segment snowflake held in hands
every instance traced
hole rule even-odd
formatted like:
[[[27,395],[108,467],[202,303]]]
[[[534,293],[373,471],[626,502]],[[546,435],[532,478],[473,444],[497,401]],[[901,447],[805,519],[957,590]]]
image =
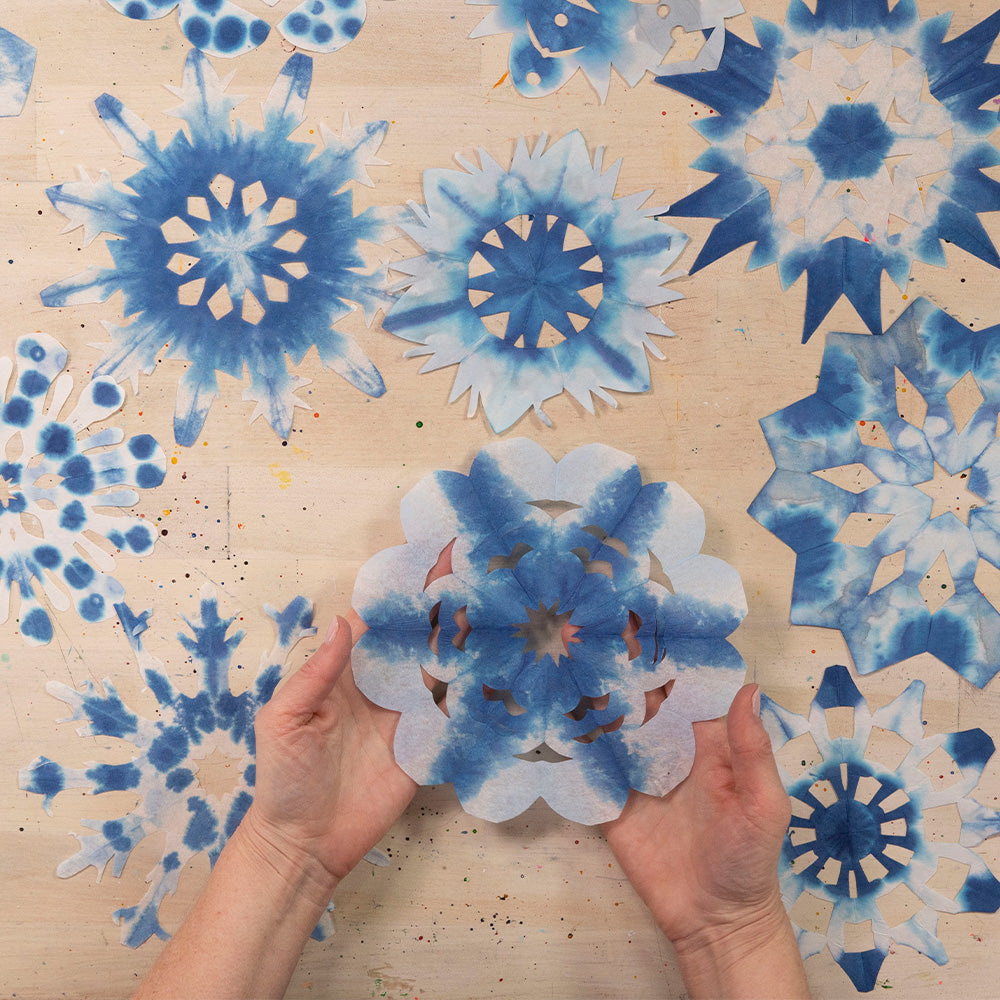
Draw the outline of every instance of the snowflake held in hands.
[[[782,771],[782,779],[792,799],[792,821],[783,845],[780,877],[783,899],[792,916],[803,958],[827,948],[860,992],[871,991],[892,942],[914,948],[942,965],[948,958],[937,932],[937,913],[994,912],[1000,907],[1000,884],[973,847],[1000,831],[1000,814],[969,797],[994,751],[993,741],[980,729],[928,736],[921,718],[924,684],[915,680],[892,702],[872,713],[844,666],[828,667],[806,718],[795,714],[762,697],[761,715],[776,750],[809,732],[821,759],[796,777]],[[873,761],[868,742],[877,729],[897,734],[910,745],[898,766]],[[960,817],[960,833],[950,842],[931,832],[930,810],[948,807]],[[845,946],[845,928],[871,921],[871,946],[860,950]],[[827,711],[850,708],[854,717],[842,737],[830,734]],[[953,783],[935,785],[925,769],[950,771]],[[957,890],[947,894],[941,882],[965,870]],[[824,906],[831,911],[827,929],[816,926],[816,915]],[[796,917],[795,903],[804,895],[802,910],[810,916]]]
[[[323,364],[369,395],[378,396],[386,391],[381,376],[354,340],[333,327],[360,302],[368,318],[387,302],[383,276],[364,273],[359,241],[378,242],[384,229],[372,209],[355,216],[350,191],[341,189],[353,178],[369,184],[366,166],[383,162],[374,157],[388,126],[380,121],[352,130],[347,121],[340,139],[321,126],[324,148],[287,138],[303,121],[312,72],[312,60],[297,53],[285,64],[263,106],[264,126],[260,131],[240,121],[231,129],[230,112],[242,99],[230,97],[205,56],[193,50],[186,62],[177,115],[188,123],[189,135],[179,131],[162,150],[151,129],[108,93],[95,101],[98,112],[126,154],[145,163],[128,181],[130,192],[115,187],[105,172],[96,183],[87,178],[49,188],[51,203],[69,219],[68,230],[82,225],[86,244],[103,231],[119,238],[107,241],[115,267],[90,269],[42,290],[44,305],[63,306],[103,300],[121,289],[129,325],[109,327],[113,345],[95,372],[134,380],[154,369],[158,351],[191,361],[178,386],[174,430],[178,444],[192,445],[218,392],[216,370],[240,378],[246,365],[252,380],[243,397],[257,402],[251,421],[263,413],[279,436],[289,435],[295,406],[304,405],[294,393],[308,381],[288,373],[285,354],[296,364],[314,344]]]
[[[228,0],[106,0],[114,9],[134,20],[149,20],[163,17],[176,8],[179,22],[184,35],[193,46],[214,56],[234,56],[253,50],[262,44],[270,33],[270,24],[261,18],[251,15],[241,6]],[[366,0],[303,0],[277,24],[278,30],[287,40],[300,49],[324,53],[336,51],[353,40],[360,31],[366,15]],[[280,0],[263,0],[272,8]]]
[[[7,30],[0,28],[0,117],[11,117],[19,115],[23,109],[30,87],[34,71],[36,56],[35,48]]]
[[[1000,268],[1000,257],[976,214],[1000,209],[1000,185],[982,171],[1000,164],[1000,154],[988,138],[997,128],[997,113],[981,106],[1000,92],[1000,67],[985,61],[1000,29],[1000,12],[945,43],[950,14],[920,22],[914,0],[852,2],[816,0],[814,13],[800,0],[791,0],[784,28],[762,20],[755,21],[760,48],[729,34],[719,69],[711,73],[658,78],[660,82],[705,103],[719,113],[694,124],[711,145],[692,165],[718,177],[671,207],[672,216],[702,216],[719,219],[692,267],[692,273],[745,244],[755,243],[748,265],[752,270],[776,262],[784,289],[806,272],[807,288],[803,340],[809,338],[842,294],[846,295],[872,333],[881,333],[880,282],[884,270],[902,290],[915,260],[944,267],[943,239]]]
[[[408,543],[379,553],[360,569],[353,604],[368,627],[351,656],[358,687],[376,703],[402,713],[395,737],[396,762],[416,781],[426,784],[452,782],[465,810],[491,821],[508,820],[540,797],[564,816],[587,824],[619,816],[631,788],[661,796],[688,773],[693,757],[693,721],[723,715],[743,680],[746,665],[727,639],[748,610],[737,571],[719,559],[700,553],[706,523],[699,505],[675,483],[644,483],[632,458],[604,445],[582,446],[556,462],[539,446],[521,438],[481,449],[467,475],[441,471],[424,478],[403,500],[400,512]]]
[[[829,334],[816,392],[760,421],[778,468],[750,507],[750,514],[797,552],[791,614],[791,622],[841,629],[859,671],[863,675],[927,650],[981,688],[1000,670],[1000,477],[1000,444],[997,440],[1000,386],[995,359],[1000,351],[1000,326],[973,332],[920,298],[881,336]]]
[[[0,412],[0,463],[0,624],[8,619],[12,590],[16,584],[20,598],[20,632],[29,644],[46,644],[53,636],[52,622],[35,589],[41,587],[53,608],[61,612],[73,605],[84,620],[92,623],[109,617],[113,604],[123,598],[125,588],[109,574],[115,567],[110,549],[144,555],[152,551],[157,536],[139,517],[109,515],[103,508],[132,507],[139,498],[133,487],[147,489],[161,485],[166,467],[164,452],[150,435],[137,435],[125,441],[121,428],[108,427],[84,434],[93,423],[104,419],[120,408],[125,394],[113,380],[101,376],[91,381],[64,420],[59,416],[72,390],[72,377],[64,371],[68,353],[53,337],[40,333],[19,338],[15,348],[16,376]],[[8,386],[15,363],[10,357],[0,357],[0,402]]]
[[[56,869],[59,877],[69,877],[93,865],[100,876],[110,861],[114,877],[120,876],[132,850],[149,834],[166,833],[163,855],[147,879],[150,886],[139,904],[116,911],[124,945],[137,948],[151,936],[168,937],[157,916],[161,901],[176,890],[182,868],[193,856],[206,851],[212,865],[252,802],[255,779],[255,740],[253,724],[258,710],[271,699],[293,646],[304,636],[313,635],[311,603],[298,596],[282,611],[264,608],[277,625],[278,639],[269,653],[263,654],[255,683],[241,694],[232,694],[229,677],[233,657],[245,633],[229,631],[234,618],[220,618],[215,590],[207,584],[200,594],[200,620],[187,621],[193,636],[178,633],[178,640],[198,666],[199,689],[193,697],[176,689],[159,661],[144,648],[141,637],[147,626],[148,612],[136,617],[124,603],[116,609],[139,663],[140,674],[160,705],[155,722],[135,714],[123,703],[109,678],[103,681],[103,691],[89,682],[80,690],[51,681],[46,690],[72,708],[72,720],[85,720],[78,731],[81,736],[110,736],[132,743],[138,755],[124,764],[92,763],[82,768],[66,768],[42,755],[20,772],[20,788],[43,795],[46,811],[55,796],[66,788],[84,788],[95,794],[111,791],[133,791],[140,801],[125,815],[109,821],[82,821],[94,834],[78,835],[80,850]],[[215,760],[232,773],[228,789],[207,790],[201,771]],[[313,936],[325,936],[331,925],[326,914]]]
[[[680,254],[687,237],[652,217],[659,210],[641,208],[649,192],[614,198],[620,161],[602,173],[603,148],[597,150],[592,164],[583,136],[574,130],[547,149],[544,135],[530,154],[523,138],[518,140],[509,172],[481,150],[479,168],[459,158],[464,170],[427,170],[424,176],[425,206],[410,205],[415,220],[399,225],[425,252],[392,266],[406,274],[405,291],[388,312],[382,325],[391,333],[416,344],[405,356],[430,356],[421,372],[458,364],[450,402],[470,389],[469,416],[475,414],[479,400],[494,431],[507,429],[531,406],[543,423],[550,423],[541,408],[544,401],[566,390],[593,414],[593,395],[615,406],[607,390],[638,392],[649,389],[649,366],[645,351],[663,357],[649,335],[672,336],[672,332],[647,308],[682,297],[663,285],[677,275],[665,273]]]

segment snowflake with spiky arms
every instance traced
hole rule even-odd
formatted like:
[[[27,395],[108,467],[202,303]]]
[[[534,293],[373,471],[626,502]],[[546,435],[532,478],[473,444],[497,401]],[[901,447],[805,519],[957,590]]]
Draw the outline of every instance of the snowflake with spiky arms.
[[[354,590],[353,605],[369,627],[351,654],[358,687],[376,703],[402,713],[394,741],[397,762],[422,784],[453,782],[464,809],[487,820],[502,821],[519,813],[540,797],[565,817],[590,824],[619,816],[631,788],[661,796],[689,773],[694,750],[692,722],[723,714],[743,680],[746,665],[727,639],[748,610],[739,577],[731,565],[700,552],[706,523],[700,506],[675,483],[644,483],[633,458],[600,444],[578,448],[556,463],[538,444],[519,438],[480,450],[467,475],[440,471],[421,480],[400,505],[407,544],[381,552],[362,567]]]
[[[213,865],[252,802],[255,782],[255,716],[273,694],[293,646],[303,637],[313,635],[311,603],[298,596],[282,611],[266,607],[278,630],[276,644],[262,658],[254,685],[234,695],[229,682],[232,660],[245,633],[229,630],[235,618],[220,618],[214,589],[206,584],[200,594],[200,619],[186,621],[193,635],[178,633],[178,641],[198,666],[199,688],[193,697],[175,688],[161,662],[145,649],[142,640],[149,612],[136,617],[124,603],[116,608],[128,639],[137,656],[140,673],[160,707],[154,722],[129,710],[108,678],[100,691],[90,681],[80,690],[51,681],[47,692],[71,706],[71,720],[83,720],[80,736],[110,736],[129,742],[139,751],[133,759],[123,764],[90,763],[82,768],[67,768],[41,755],[20,772],[20,788],[43,795],[47,812],[54,797],[66,788],[84,788],[94,794],[112,791],[133,791],[140,802],[124,816],[103,822],[83,820],[96,833],[78,836],[81,850],[58,866],[57,875],[67,878],[93,865],[100,876],[111,862],[114,877],[121,874],[132,850],[146,837],[159,831],[167,835],[162,857],[148,877],[149,888],[138,904],[118,910],[114,917],[122,925],[122,943],[136,948],[151,936],[168,937],[157,916],[161,901],[176,890],[183,865],[203,851]],[[220,756],[234,776],[228,790],[209,791],[199,780],[199,764]],[[314,934],[322,937],[331,927],[327,914]]]
[[[50,336],[40,333],[19,338],[15,348],[16,374],[0,410],[0,488],[0,623],[8,620],[12,591],[16,585],[20,600],[19,621],[22,637],[31,644],[46,644],[53,636],[53,623],[36,590],[40,587],[52,608],[61,612],[72,606],[88,623],[106,619],[125,590],[110,574],[116,561],[108,548],[144,556],[153,550],[156,534],[138,517],[109,514],[105,508],[131,508],[140,496],[133,487],[146,489],[161,485],[166,465],[164,452],[150,435],[137,435],[126,440],[119,427],[105,427],[87,434],[89,427],[120,409],[125,393],[111,378],[97,377],[88,384],[68,414],[59,419],[72,390],[73,379],[65,370],[68,352]],[[0,403],[15,368],[15,359],[0,356]]]
[[[10,117],[19,115],[22,111],[28,95],[34,71],[36,56],[35,48],[7,30],[0,28],[0,117]]]
[[[602,173],[603,148],[591,159],[583,136],[574,130],[547,149],[544,135],[530,153],[523,137],[518,140],[509,172],[481,149],[479,168],[459,158],[464,170],[426,170],[424,177],[425,206],[410,204],[413,220],[399,225],[425,252],[392,266],[408,276],[400,283],[406,289],[386,315],[383,328],[416,345],[405,356],[430,356],[421,372],[457,364],[450,402],[470,390],[469,415],[473,416],[480,401],[494,431],[504,431],[530,408],[548,425],[541,404],[565,390],[593,414],[593,395],[615,407],[608,390],[639,392],[650,388],[647,352],[663,357],[649,335],[669,336],[673,334],[648,308],[682,297],[664,286],[677,274],[667,273],[686,243],[686,236],[653,218],[659,210],[641,208],[650,192],[614,198],[620,161]]]
[[[347,121],[339,139],[322,126],[324,148],[289,140],[288,136],[304,119],[313,61],[298,53],[286,62],[263,106],[264,128],[258,130],[239,120],[233,130],[229,114],[242,100],[226,96],[223,84],[201,51],[192,51],[186,60],[177,115],[188,123],[189,135],[180,130],[162,150],[154,133],[116,98],[104,93],[96,102],[97,111],[126,154],[146,165],[128,180],[130,191],[115,187],[105,172],[95,184],[84,172],[81,180],[49,188],[51,203],[69,218],[68,230],[82,225],[86,244],[103,231],[119,238],[107,242],[115,267],[95,267],[46,288],[41,294],[45,306],[64,306],[104,300],[120,289],[129,325],[109,327],[113,344],[95,372],[134,380],[154,369],[158,352],[168,345],[167,356],[185,358],[191,363],[179,382],[174,427],[177,443],[192,445],[218,392],[216,370],[240,378],[247,367],[252,380],[243,397],[257,402],[251,421],[263,413],[279,436],[289,435],[295,406],[304,405],[294,393],[308,381],[289,373],[285,355],[297,364],[314,344],[323,364],[369,395],[378,396],[386,391],[381,376],[354,340],[334,327],[359,302],[369,318],[388,301],[383,275],[365,273],[359,241],[379,242],[384,228],[373,209],[354,215],[352,195],[344,186],[354,179],[370,184],[366,166],[383,162],[374,157],[388,126],[382,121],[351,129]]]
[[[133,20],[149,20],[164,17],[176,8],[179,23],[186,38],[195,47],[215,56],[235,56],[255,49],[269,37],[270,25],[266,20],[250,14],[241,6],[228,0],[106,0],[112,7]],[[366,0],[303,0],[277,24],[278,32],[299,49],[324,53],[336,51],[354,39],[362,27],[366,14]],[[280,0],[263,0],[270,6],[275,6]]]
[[[778,468],[750,507],[750,513],[796,552],[791,622],[841,629],[859,672],[869,673],[927,650],[981,688],[1000,670],[1000,614],[990,581],[1000,577],[1000,443],[997,439],[1000,389],[996,360],[1000,352],[1000,325],[974,332],[920,298],[882,335],[829,334],[816,392],[760,421]]]
[[[804,893],[812,898],[808,911],[815,912],[817,902],[833,905],[827,929],[795,925],[803,958],[827,948],[860,992],[871,991],[892,942],[914,948],[940,965],[948,958],[937,932],[937,913],[994,912],[1000,907],[1000,884],[973,847],[1000,831],[1000,814],[969,797],[994,751],[994,742],[980,729],[928,736],[921,718],[924,684],[915,680],[893,701],[872,713],[844,666],[828,667],[806,718],[787,711],[764,696],[760,713],[776,750],[797,737],[810,733],[821,759],[796,777],[782,770],[782,779],[792,799],[792,821],[782,849],[780,880],[784,904],[791,911]],[[911,745],[900,764],[887,767],[870,759],[869,740],[875,730],[891,731]],[[957,808],[962,828],[956,843],[930,836],[924,811],[946,806]],[[917,898],[911,915],[892,926],[880,906],[901,885]],[[845,946],[845,925],[871,923],[873,946],[853,951]],[[952,897],[931,885],[941,869],[966,868],[964,880]],[[827,709],[852,709],[850,735],[834,737],[829,733]],[[953,770],[955,782],[937,788],[921,765],[931,760]]]
[[[1000,92],[1000,67],[985,61],[1000,29],[1000,12],[945,43],[950,14],[920,22],[914,0],[902,0],[890,9],[889,0],[817,0],[814,13],[800,0],[791,0],[784,28],[762,20],[754,21],[760,47],[729,34],[719,68],[712,73],[658,78],[660,82],[709,105],[717,114],[694,124],[711,145],[692,165],[718,177],[671,207],[669,215],[719,218],[694,263],[692,273],[744,245],[754,243],[748,266],[753,270],[776,262],[785,289],[806,273],[807,285],[803,340],[808,339],[843,293],[873,333],[881,333],[880,282],[884,271],[903,289],[914,261],[945,266],[942,241],[951,242],[998,268],[1000,258],[977,213],[1000,210],[1000,185],[982,171],[1000,164],[1000,154],[988,138],[997,128],[997,114],[981,106]]]

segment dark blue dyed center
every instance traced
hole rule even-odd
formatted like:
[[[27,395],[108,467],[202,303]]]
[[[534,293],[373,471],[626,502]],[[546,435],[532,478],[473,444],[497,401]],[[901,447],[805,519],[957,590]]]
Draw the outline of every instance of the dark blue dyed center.
[[[881,850],[885,846],[879,831],[879,823],[869,806],[858,801],[841,799],[825,809],[816,821],[817,840],[822,844],[822,850],[827,856],[835,858],[845,865],[854,865],[871,853]]]
[[[819,123],[809,136],[807,145],[826,179],[841,180],[874,176],[892,147],[895,136],[880,115],[877,106],[871,103],[846,103],[830,106]]]

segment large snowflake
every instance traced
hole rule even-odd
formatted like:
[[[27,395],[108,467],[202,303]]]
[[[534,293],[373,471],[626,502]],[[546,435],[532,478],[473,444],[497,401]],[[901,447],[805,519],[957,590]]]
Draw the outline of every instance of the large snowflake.
[[[262,657],[254,685],[237,695],[232,692],[229,679],[233,657],[245,633],[229,630],[235,618],[220,618],[215,591],[207,584],[201,591],[200,618],[188,622],[192,635],[178,633],[178,640],[197,666],[199,688],[193,697],[175,688],[161,662],[142,646],[149,612],[136,617],[124,603],[116,606],[125,632],[136,654],[141,675],[159,705],[155,721],[141,717],[124,705],[110,679],[104,679],[102,691],[89,682],[80,690],[51,681],[46,690],[72,707],[72,720],[83,720],[79,735],[114,737],[134,745],[137,755],[122,764],[92,763],[80,768],[64,767],[42,755],[20,772],[20,788],[43,795],[47,812],[54,797],[66,788],[84,788],[94,794],[112,791],[133,791],[140,801],[125,815],[108,821],[82,821],[96,833],[78,836],[81,849],[57,868],[58,876],[69,877],[92,865],[101,875],[110,861],[115,878],[121,874],[132,850],[147,836],[162,831],[167,836],[161,859],[148,877],[149,888],[138,904],[117,911],[114,918],[122,924],[122,943],[136,948],[153,935],[168,937],[157,916],[161,901],[176,890],[182,868],[193,856],[206,851],[212,865],[251,804],[255,779],[254,716],[275,690],[292,647],[303,637],[314,634],[311,604],[298,596],[282,611],[265,609],[278,628],[275,646]],[[199,779],[199,764],[227,768],[232,773],[228,788],[207,789]],[[331,926],[327,914],[315,933],[322,936]]]
[[[747,611],[737,571],[723,561],[699,552],[705,529],[704,515],[694,500],[674,483],[644,483],[632,458],[600,444],[578,448],[556,463],[540,446],[521,438],[480,450],[467,475],[438,471],[418,483],[400,506],[407,544],[381,552],[362,567],[354,591],[354,606],[368,626],[351,657],[359,687],[372,701],[402,713],[395,740],[396,761],[419,783],[452,782],[465,809],[492,822],[511,818],[542,796],[554,810],[578,822],[598,823],[619,815],[631,787],[661,796],[689,772],[693,754],[693,721],[722,715],[743,678],[746,665],[727,639]]]
[[[68,414],[59,419],[72,390],[72,377],[64,371],[68,352],[50,336],[40,333],[19,338],[16,345],[16,375],[0,411],[0,623],[8,619],[12,591],[16,585],[20,599],[20,633],[31,644],[47,643],[53,636],[52,622],[35,589],[42,589],[52,607],[61,612],[73,605],[82,618],[93,623],[109,617],[114,603],[122,599],[125,589],[110,575],[115,561],[110,549],[144,555],[152,550],[157,536],[139,517],[109,515],[105,508],[132,507],[139,498],[133,487],[148,489],[159,485],[165,476],[165,455],[151,435],[137,435],[125,441],[120,427],[106,427],[87,434],[88,427],[120,409],[125,395],[112,379],[99,377],[89,382]],[[4,398],[15,364],[10,357],[0,357],[0,402]]]
[[[36,56],[35,48],[7,30],[0,28],[0,118],[20,115],[26,101],[34,71]]]
[[[776,749],[808,732],[820,758],[797,777],[783,771],[781,776],[792,799],[792,821],[783,846],[780,876],[783,899],[795,918],[795,903],[806,893],[809,926],[795,925],[803,958],[828,948],[859,991],[871,991],[892,942],[914,948],[942,965],[948,958],[937,932],[937,913],[994,912],[1000,907],[1000,884],[973,847],[1000,831],[1000,814],[969,797],[994,751],[993,741],[980,729],[927,736],[921,716],[924,684],[915,680],[893,701],[872,713],[844,666],[828,667],[807,717],[792,714],[764,696],[760,713]],[[900,763],[889,765],[873,759],[868,740],[879,730],[895,733],[910,745]],[[956,809],[962,823],[954,842],[941,839],[941,826],[932,834],[926,811],[944,807]],[[871,921],[871,946],[858,950],[845,944],[845,930]],[[829,710],[852,709],[847,735],[831,735]],[[951,772],[954,782],[935,786],[926,770],[935,766]],[[949,895],[936,881],[966,869],[959,887]],[[816,927],[814,914],[826,904],[831,910],[827,929]]]
[[[749,262],[751,270],[776,262],[785,289],[806,272],[807,292],[803,339],[808,339],[837,300],[845,293],[871,331],[881,333],[880,283],[883,270],[902,289],[914,260],[944,266],[943,239],[1000,268],[1000,257],[976,214],[1000,209],[1000,185],[982,171],[1000,164],[1000,154],[987,138],[997,128],[997,112],[980,107],[1000,92],[1000,67],[985,61],[1000,28],[1000,12],[945,43],[950,14],[920,22],[914,0],[901,0],[890,9],[888,0],[817,0],[814,13],[800,0],[791,0],[784,28],[762,20],[755,21],[760,48],[730,34],[718,70],[712,73],[659,78],[662,83],[710,105],[717,113],[694,124],[711,145],[692,165],[718,177],[671,207],[670,215],[720,218],[696,259],[692,273],[744,244],[755,243]]]
[[[597,0],[596,4],[578,0],[466,0],[470,4],[494,7],[470,35],[474,38],[499,33],[513,33],[508,64],[511,78],[518,91],[528,97],[544,96],[555,91],[581,69],[604,102],[608,94],[612,65],[631,88],[648,72],[681,73],[715,69],[719,64],[725,39],[724,20],[743,11],[739,0],[676,0],[670,3],[644,3],[631,0]],[[702,44],[689,59],[665,60],[673,48],[677,31],[703,33]]]
[[[407,275],[404,292],[385,316],[384,329],[417,344],[406,356],[430,356],[422,372],[458,364],[450,401],[470,389],[469,416],[475,413],[479,400],[494,431],[504,431],[531,406],[546,424],[542,403],[565,390],[593,413],[592,395],[616,406],[607,390],[638,392],[650,388],[647,352],[663,357],[649,335],[672,336],[672,332],[647,308],[682,297],[663,285],[677,275],[666,273],[687,241],[682,233],[652,218],[658,210],[641,208],[649,192],[614,198],[619,162],[602,173],[603,148],[591,160],[583,136],[574,130],[547,149],[544,135],[530,154],[524,138],[518,140],[509,172],[481,150],[479,168],[459,158],[464,170],[428,170],[424,176],[425,206],[410,205],[415,220],[400,226],[425,252],[392,266]]]
[[[241,5],[227,0],[106,0],[113,7],[131,19],[144,20],[161,18],[176,8],[181,28],[188,41],[197,48],[216,56],[235,56],[254,49],[265,41],[271,31],[268,22],[247,12]],[[335,51],[354,39],[360,30],[366,15],[366,0],[303,0],[277,24],[277,28],[286,39],[300,49],[325,53]],[[270,6],[275,6],[280,0],[263,0]]]
[[[88,178],[50,188],[49,199],[69,220],[68,230],[82,225],[86,244],[103,231],[119,238],[107,241],[115,267],[90,269],[42,290],[42,300],[48,307],[102,301],[121,289],[129,325],[109,327],[114,344],[95,372],[138,381],[139,371],[152,372],[159,351],[191,361],[178,386],[174,436],[184,446],[194,442],[217,393],[216,369],[239,378],[247,366],[252,380],[243,396],[257,403],[252,419],[264,413],[278,435],[288,436],[298,399],[294,391],[308,382],[289,374],[285,354],[296,364],[314,344],[323,363],[370,396],[386,391],[381,376],[353,339],[332,326],[355,308],[346,300],[360,303],[369,317],[387,301],[383,275],[364,273],[359,241],[379,241],[384,227],[371,209],[355,216],[351,192],[342,188],[354,178],[370,184],[367,173],[387,128],[385,121],[350,129],[347,119],[340,139],[321,126],[325,147],[289,140],[288,135],[303,122],[313,62],[299,53],[290,57],[263,106],[263,130],[238,121],[232,129],[229,114],[241,99],[230,97],[205,56],[194,50],[187,58],[176,116],[186,120],[190,135],[180,130],[162,150],[152,130],[108,93],[95,101],[99,114],[126,154],[146,164],[127,181],[131,190],[116,189],[105,172],[96,183]]]
[[[881,336],[837,333],[828,338],[816,392],[760,421],[778,468],[750,507],[750,513],[796,552],[791,622],[841,629],[859,672],[868,673],[927,650],[982,688],[1000,669],[1000,624],[995,583],[1000,574],[1000,447],[997,437],[1000,385],[996,362],[1000,347],[1000,327],[971,331],[920,298]]]

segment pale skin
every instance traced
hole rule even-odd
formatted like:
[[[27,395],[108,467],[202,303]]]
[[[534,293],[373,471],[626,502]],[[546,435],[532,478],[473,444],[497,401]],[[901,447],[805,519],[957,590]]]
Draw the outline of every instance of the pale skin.
[[[352,639],[349,622],[338,617],[319,651],[281,687],[257,718],[257,782],[254,803],[218,859],[205,890],[136,993],[135,1000],[230,1000],[283,996],[304,945],[342,879],[387,832],[412,799],[417,785],[396,766],[391,749],[397,716],[373,705],[359,693],[348,668]],[[807,998],[809,994],[794,937],[777,888],[777,857],[788,820],[788,807],[765,732],[755,711],[757,688],[751,684],[739,692],[727,719],[696,724],[696,760],[690,776],[663,800],[633,793],[621,818],[605,826],[609,846],[665,934],[673,941],[690,998]]]

